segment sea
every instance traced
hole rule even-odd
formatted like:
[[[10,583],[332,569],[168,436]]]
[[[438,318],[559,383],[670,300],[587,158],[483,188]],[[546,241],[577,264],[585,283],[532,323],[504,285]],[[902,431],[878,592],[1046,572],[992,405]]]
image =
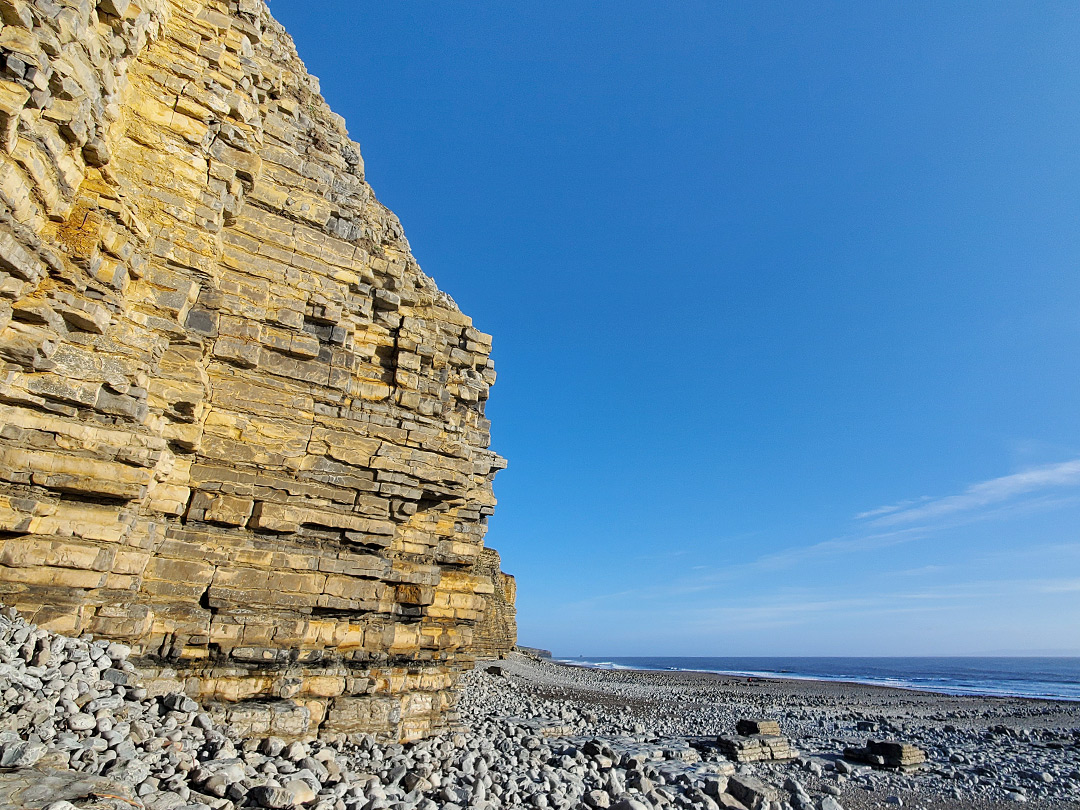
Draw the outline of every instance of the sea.
[[[554,658],[562,663],[593,668],[712,672],[734,676],[849,682],[958,695],[1007,696],[1080,701],[1080,657],[610,657]]]

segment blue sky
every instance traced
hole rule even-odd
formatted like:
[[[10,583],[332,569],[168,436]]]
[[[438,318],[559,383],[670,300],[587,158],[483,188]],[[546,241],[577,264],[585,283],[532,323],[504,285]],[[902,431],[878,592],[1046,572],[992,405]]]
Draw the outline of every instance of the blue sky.
[[[1080,59],[1080,7],[1066,2],[786,2],[309,2],[273,0],[271,6],[362,149],[374,191],[399,215],[420,264],[494,340],[498,380],[489,403],[495,447],[511,464],[496,480],[498,508],[487,536],[519,583],[519,640],[570,655],[1080,654]]]

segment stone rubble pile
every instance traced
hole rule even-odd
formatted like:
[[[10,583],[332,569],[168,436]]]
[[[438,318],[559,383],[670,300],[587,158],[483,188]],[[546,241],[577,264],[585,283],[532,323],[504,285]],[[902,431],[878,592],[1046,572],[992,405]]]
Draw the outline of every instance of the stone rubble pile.
[[[464,696],[474,693],[476,683],[492,683],[485,700],[505,715],[517,712],[509,698],[532,700],[537,713],[554,719],[571,706],[590,722],[581,730],[611,740],[636,727],[662,739],[690,739],[707,759],[715,751],[716,732],[737,727],[739,719],[757,716],[777,717],[802,753],[792,761],[739,764],[736,768],[795,795],[796,784],[818,804],[831,797],[854,807],[879,807],[888,797],[901,797],[905,806],[935,808],[991,805],[996,802],[1030,801],[1041,808],[1073,808],[1080,793],[1080,709],[1076,703],[1017,699],[985,699],[812,682],[754,681],[700,675],[696,673],[609,671],[572,667],[515,656],[500,663],[504,677],[495,679],[478,672],[470,674]],[[928,763],[914,770],[884,769],[843,759],[844,748],[864,746],[867,722],[880,734],[904,740],[926,751]]]
[[[779,722],[774,720],[748,719],[740,719],[736,724],[736,734],[744,736],[762,735],[765,736],[780,736],[781,732]]]
[[[721,736],[717,738],[716,745],[730,760],[741,763],[790,760],[798,756],[798,752],[787,737],[766,735],[737,736]]]
[[[908,721],[903,724],[934,762],[908,773],[843,760],[836,746],[856,731],[857,715],[831,710],[808,692],[802,697],[814,709],[784,714],[784,728],[796,730],[801,748],[817,751],[788,762],[733,763],[702,733],[713,726],[735,727],[751,706],[771,714],[761,695],[728,685],[714,693],[709,681],[693,687],[704,702],[689,702],[684,680],[661,673],[607,673],[573,669],[512,656],[499,664],[500,676],[477,669],[464,676],[460,705],[463,728],[413,743],[380,745],[370,735],[333,733],[319,740],[291,741],[265,736],[247,738],[216,722],[210,709],[180,694],[151,695],[140,682],[123,645],[105,640],[71,639],[35,627],[6,612],[0,615],[0,806],[90,810],[241,810],[248,807],[275,810],[498,810],[523,807],[544,810],[719,808],[769,810],[837,810],[853,796],[863,796],[877,806],[895,796],[906,806],[935,807],[934,801],[1041,801],[1044,808],[1069,808],[1080,788],[1080,729],[1020,729],[998,725],[977,733],[946,723],[919,731]],[[659,731],[668,712],[677,717],[683,731]],[[1016,702],[1024,711],[1044,711],[1038,704]]]
[[[518,688],[518,680],[504,676],[504,667],[496,677],[480,669],[467,674],[461,702],[461,713],[482,736],[501,736],[508,727],[515,735],[526,729],[525,745],[528,749],[537,743],[528,742],[528,736],[550,751],[549,769],[540,768],[554,777],[555,792],[543,798],[532,792],[518,793],[506,807],[616,808],[620,810],[648,810],[652,808],[687,808],[748,810],[836,810],[841,806],[829,795],[814,800],[795,779],[782,791],[743,766],[741,770],[721,754],[716,745],[683,736],[659,736],[649,732],[642,723],[605,719],[565,701],[539,699]],[[563,736],[547,736],[553,729]]]
[[[791,760],[798,756],[798,751],[793,747],[789,738],[781,735],[778,722],[767,720],[750,720],[742,719],[736,725],[736,736],[721,736],[716,739],[716,745],[729,760],[742,763]]]
[[[508,679],[470,672],[461,704],[468,728],[412,743],[380,745],[369,735],[333,735],[325,739],[287,742],[276,737],[241,739],[234,730],[219,726],[195,701],[180,694],[148,695],[127,658],[129,650],[119,643],[68,638],[37,628],[6,609],[0,616],[0,769],[0,805],[39,808],[144,808],[148,810],[233,810],[239,808],[334,810],[438,810],[518,808],[649,810],[659,808],[836,810],[832,805],[813,801],[801,790],[779,789],[713,754],[700,755],[683,739],[651,739],[638,725],[613,738],[580,734],[596,725],[596,716],[519,693]],[[573,736],[547,737],[522,717],[543,724],[544,714],[553,715]]]
[[[845,758],[866,763],[875,766],[902,769],[908,769],[915,768],[925,763],[927,759],[924,751],[915,745],[893,741],[885,741],[869,739],[863,747],[846,747],[844,753]]]

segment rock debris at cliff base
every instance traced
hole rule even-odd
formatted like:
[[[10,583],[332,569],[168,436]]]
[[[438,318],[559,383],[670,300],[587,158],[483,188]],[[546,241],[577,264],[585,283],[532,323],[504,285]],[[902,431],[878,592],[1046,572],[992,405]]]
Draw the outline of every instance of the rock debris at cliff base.
[[[359,151],[262,0],[1,0],[0,13],[0,597],[43,627],[75,635],[85,632],[126,643],[150,690],[234,703],[228,722],[247,731],[295,736],[326,727],[375,733],[388,740],[415,739],[454,723],[455,680],[472,664],[475,629],[497,584],[477,569],[493,504],[492,480],[506,462],[490,449],[485,403],[495,378],[490,340],[416,264],[397,218],[374,198]],[[506,646],[507,622],[487,651]]]
[[[831,810],[905,806],[915,808],[1001,808],[1022,801],[1035,808],[1073,808],[1080,777],[1080,706],[1043,701],[955,698],[837,684],[763,682],[744,688],[731,679],[688,674],[587,671],[514,656],[498,665],[499,676],[478,669],[463,677],[460,729],[410,744],[378,744],[370,735],[331,733],[321,739],[288,742],[273,736],[246,738],[215,720],[215,707],[175,693],[152,697],[141,684],[126,647],[115,642],[68,638],[38,629],[7,611],[0,613],[0,807],[71,809],[219,810],[307,808],[311,810],[494,810],[523,807],[554,810],[747,807],[756,810]],[[804,753],[793,762],[743,765],[729,762],[709,740],[735,730],[739,717],[774,716]],[[839,757],[841,747],[864,737],[866,722],[917,743],[930,754],[931,763],[912,774],[873,769]]]

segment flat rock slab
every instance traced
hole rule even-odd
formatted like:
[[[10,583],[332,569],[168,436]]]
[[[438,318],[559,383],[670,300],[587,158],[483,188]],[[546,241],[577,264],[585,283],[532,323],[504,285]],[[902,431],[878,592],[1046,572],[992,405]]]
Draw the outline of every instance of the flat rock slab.
[[[561,721],[538,718],[504,717],[502,721],[528,730],[542,737],[564,737],[573,733],[573,726]]]
[[[684,774],[696,779],[716,778],[716,779],[729,777],[734,774],[734,767],[731,763],[723,762],[703,762],[695,763],[671,762],[656,766],[656,770],[671,781]]]
[[[905,771],[915,770],[925,763],[927,759],[924,751],[916,746],[895,741],[881,741],[869,739],[865,747],[848,747],[844,749],[844,759],[864,762],[873,766],[897,769]]]
[[[786,736],[757,734],[752,736],[742,736],[738,735],[727,737],[717,737],[715,745],[725,756],[734,761],[742,763],[748,763],[764,761],[785,761],[798,757],[798,752]]]
[[[728,781],[727,791],[743,804],[749,807],[760,807],[767,803],[779,801],[780,794],[774,786],[766,784],[756,777],[745,775],[734,775]]]
[[[736,727],[736,733],[741,736],[767,735],[778,736],[781,734],[779,723],[774,720],[748,719],[738,720]]]
[[[673,737],[644,741],[639,738],[624,736],[603,737],[603,743],[611,748],[619,761],[624,756],[638,757],[646,761],[673,761],[688,764],[697,763],[701,758],[691,738]],[[591,737],[574,736],[567,738],[567,742],[577,747],[581,747],[595,738]],[[727,767],[725,762],[722,766]]]
[[[45,769],[17,769],[0,772],[0,810],[38,810],[58,801],[66,800],[85,810],[112,810],[123,807],[140,807],[130,786],[101,777],[67,770]]]

